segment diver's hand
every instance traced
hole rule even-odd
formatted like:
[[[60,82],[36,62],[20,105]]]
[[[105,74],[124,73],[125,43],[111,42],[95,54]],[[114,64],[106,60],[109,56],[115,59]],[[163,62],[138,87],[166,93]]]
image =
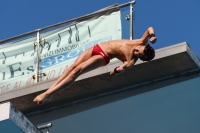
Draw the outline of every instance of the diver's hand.
[[[110,72],[110,75],[117,75],[117,74],[122,72],[124,69],[123,67],[119,66],[120,67],[116,67],[115,69]]]
[[[152,44],[156,43],[157,39],[157,37],[152,37],[151,36],[150,41]]]

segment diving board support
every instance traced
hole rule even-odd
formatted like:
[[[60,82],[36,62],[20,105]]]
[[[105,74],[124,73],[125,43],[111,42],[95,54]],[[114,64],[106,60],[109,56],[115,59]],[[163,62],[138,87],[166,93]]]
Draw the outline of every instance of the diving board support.
[[[42,133],[39,129],[30,122],[20,111],[9,102],[4,103],[0,104],[0,132],[3,133],[35,133]]]

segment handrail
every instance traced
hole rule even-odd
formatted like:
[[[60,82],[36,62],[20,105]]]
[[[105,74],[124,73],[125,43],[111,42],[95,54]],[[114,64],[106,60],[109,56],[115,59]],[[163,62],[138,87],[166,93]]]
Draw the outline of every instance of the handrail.
[[[110,6],[106,8],[101,9],[93,13],[85,15],[85,16],[80,17],[76,18],[66,21],[62,22],[52,25],[39,29],[34,30],[26,33],[22,34],[9,38],[8,38],[4,40],[0,40],[0,44],[16,39],[20,37],[22,37],[33,34],[39,31],[41,32],[42,31],[53,28],[59,26],[69,23],[76,21],[83,21],[89,18],[93,17],[97,15],[102,14],[110,10],[114,10],[128,6],[131,4],[135,4],[137,2],[134,0],[133,1],[123,4],[119,5],[117,4]]]

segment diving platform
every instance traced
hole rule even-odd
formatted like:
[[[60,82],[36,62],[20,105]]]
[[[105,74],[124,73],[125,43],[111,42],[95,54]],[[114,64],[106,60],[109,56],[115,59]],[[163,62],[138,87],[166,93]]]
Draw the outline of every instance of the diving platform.
[[[145,62],[138,60],[136,64],[130,69],[116,76],[110,76],[109,73],[112,70],[123,63],[115,59],[107,65],[94,70],[89,72],[82,75],[68,88],[56,94],[51,101],[45,101],[43,105],[38,105],[33,102],[33,99],[38,95],[49,88],[57,79],[57,78],[37,83],[21,88],[4,93],[0,94],[0,102],[8,101],[12,103],[14,107],[21,111],[25,115],[37,112],[41,112],[45,110],[61,107],[66,105],[75,104],[82,101],[112,93],[122,89],[126,89],[128,87],[135,87],[147,84],[151,84],[174,77],[178,77],[186,72],[199,71],[200,67],[200,63],[199,59],[195,54],[190,47],[185,41],[181,43],[159,49],[156,50],[156,55],[154,59],[149,62]],[[6,105],[9,107],[10,105]]]

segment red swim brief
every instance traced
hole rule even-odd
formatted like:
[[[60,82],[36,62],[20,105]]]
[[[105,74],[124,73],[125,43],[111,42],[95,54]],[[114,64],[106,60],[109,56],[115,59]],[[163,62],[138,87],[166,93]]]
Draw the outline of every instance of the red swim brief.
[[[104,52],[98,44],[97,44],[93,47],[92,56],[95,55],[99,55],[103,56],[104,60],[105,58],[106,64],[104,65],[107,65],[110,61],[110,59]]]

